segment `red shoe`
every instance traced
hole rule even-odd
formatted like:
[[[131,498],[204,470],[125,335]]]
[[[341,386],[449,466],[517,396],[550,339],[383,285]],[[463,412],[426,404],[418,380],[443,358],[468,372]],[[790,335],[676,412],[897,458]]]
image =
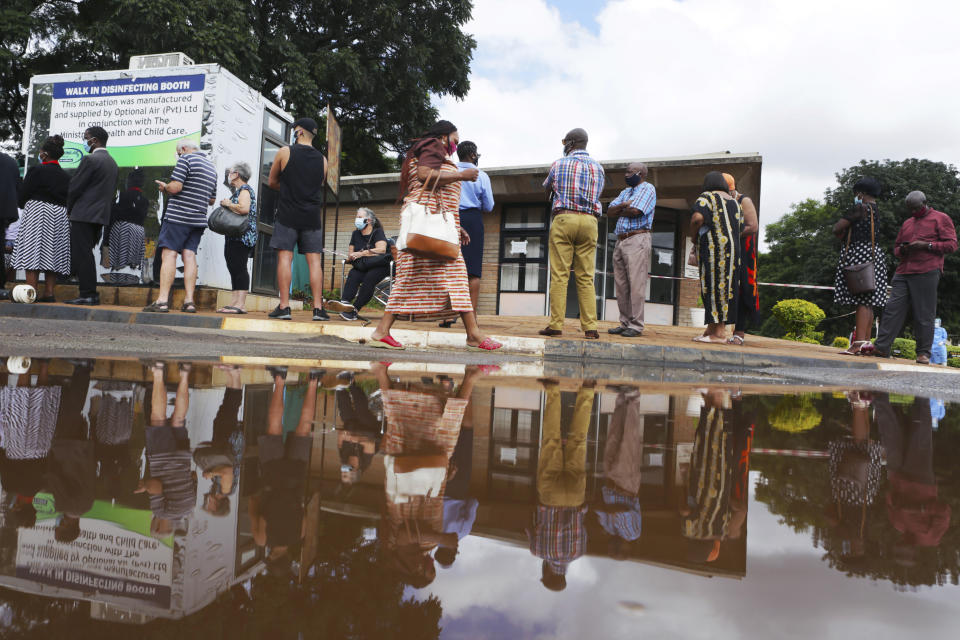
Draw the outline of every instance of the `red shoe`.
[[[378,340],[372,338],[368,340],[367,345],[376,348],[381,348],[395,350],[403,350],[404,346],[389,335],[385,335],[382,339]]]
[[[493,351],[502,348],[502,344],[488,337],[483,340],[478,346],[472,346],[468,345],[467,349],[471,351]]]

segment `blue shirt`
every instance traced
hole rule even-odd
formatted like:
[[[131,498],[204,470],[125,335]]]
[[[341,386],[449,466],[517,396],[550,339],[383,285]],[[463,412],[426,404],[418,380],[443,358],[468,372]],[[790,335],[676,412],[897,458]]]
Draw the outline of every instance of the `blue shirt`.
[[[621,204],[626,204],[630,207],[641,211],[642,215],[634,217],[622,215],[618,218],[615,230],[617,235],[637,230],[651,228],[656,205],[656,191],[654,186],[647,182],[642,182],[636,186],[626,188],[610,203],[610,207]]]
[[[476,182],[466,181],[461,181],[460,210],[475,208],[481,209],[484,213],[492,211],[494,204],[491,183],[489,177],[484,171],[480,170]],[[463,169],[473,169],[478,168],[474,164],[462,161],[457,163],[458,168]]]
[[[568,155],[554,162],[543,185],[546,188],[552,188],[554,195],[552,210],[556,212],[560,210],[568,210],[601,216],[602,209],[599,199],[605,183],[605,173],[601,164],[590,157],[585,150],[575,150]]]
[[[180,156],[169,180],[181,182],[184,188],[178,193],[170,196],[164,218],[164,222],[174,222],[193,227],[207,227],[207,215],[210,199],[215,198],[217,189],[217,177],[214,165],[201,152],[192,152]]]

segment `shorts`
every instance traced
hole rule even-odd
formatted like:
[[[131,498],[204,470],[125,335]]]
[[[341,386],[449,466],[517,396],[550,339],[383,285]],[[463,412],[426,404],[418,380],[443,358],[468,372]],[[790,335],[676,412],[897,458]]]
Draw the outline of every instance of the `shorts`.
[[[157,243],[157,247],[171,250],[181,253],[185,251],[196,253],[202,236],[206,227],[198,227],[190,226],[180,223],[169,221],[162,223]]]
[[[319,228],[315,229],[295,229],[275,221],[273,234],[270,243],[270,247],[276,250],[287,251],[293,251],[296,247],[302,254],[313,253],[321,253],[323,249],[323,230]]]
[[[148,454],[170,453],[177,451],[190,451],[189,435],[185,427],[157,426],[147,426],[145,430],[146,446],[146,450]]]
[[[258,438],[259,456],[262,465],[272,461],[284,459],[294,461],[309,462],[314,438],[310,436],[301,436],[288,434],[285,443],[282,435],[263,435]]]

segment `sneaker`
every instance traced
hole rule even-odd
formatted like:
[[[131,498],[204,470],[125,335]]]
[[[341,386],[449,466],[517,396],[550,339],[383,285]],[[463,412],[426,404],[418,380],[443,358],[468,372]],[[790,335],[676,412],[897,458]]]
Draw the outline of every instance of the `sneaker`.
[[[358,319],[358,315],[356,311],[351,311],[349,312],[342,312],[339,314],[342,319],[349,321],[354,321]]]
[[[291,320],[291,311],[290,307],[281,307],[278,305],[275,309],[268,314],[268,317],[272,319]]]
[[[346,301],[326,300],[323,304],[323,308],[326,310],[338,313],[356,311],[353,305]]]
[[[331,319],[325,310],[318,308],[313,308],[313,321],[327,321]]]

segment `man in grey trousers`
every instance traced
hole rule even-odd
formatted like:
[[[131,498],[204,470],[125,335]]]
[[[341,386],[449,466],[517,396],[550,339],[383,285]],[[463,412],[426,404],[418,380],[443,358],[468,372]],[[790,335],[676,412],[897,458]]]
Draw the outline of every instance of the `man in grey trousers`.
[[[925,195],[919,191],[913,191],[906,196],[905,203],[911,215],[903,224],[896,239],[894,252],[900,261],[891,283],[892,290],[882,316],[873,354],[879,357],[888,357],[893,341],[903,327],[908,309],[912,309],[917,359],[919,364],[929,364],[932,347],[937,303],[937,290],[944,263],[944,256],[957,250],[957,237],[952,219],[946,214],[928,206]]]

